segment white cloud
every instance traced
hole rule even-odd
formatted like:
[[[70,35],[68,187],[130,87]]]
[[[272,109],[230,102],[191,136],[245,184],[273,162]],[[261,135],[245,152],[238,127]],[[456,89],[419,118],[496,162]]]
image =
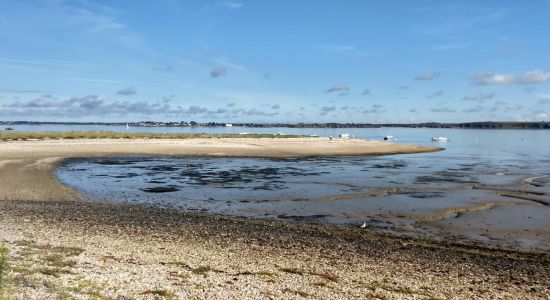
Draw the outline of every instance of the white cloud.
[[[517,77],[513,75],[493,73],[489,72],[485,72],[474,75],[472,82],[475,85],[493,85],[516,84],[526,85],[533,84],[538,84],[543,82],[550,81],[550,73],[543,71],[539,70],[535,70],[524,73],[521,77]]]
[[[480,73],[475,75],[473,78],[472,83],[475,85],[495,85],[510,84],[515,82],[515,77],[512,75],[492,73],[488,72],[483,72],[485,73]]]
[[[550,81],[550,73],[544,71],[536,70],[534,71],[526,72],[518,81],[519,84],[536,84],[541,83],[545,81]]]
[[[169,116],[173,117],[190,116],[196,116],[208,118],[214,118],[230,116],[237,118],[244,116],[258,116],[269,117],[278,115],[280,112],[264,111],[253,108],[245,109],[236,107],[232,104],[222,107],[213,109],[206,107],[196,105],[192,105],[186,108],[179,105],[175,105],[164,102],[156,102],[152,103],[141,101],[120,101],[110,100],[97,95],[89,95],[81,97],[73,97],[65,100],[61,100],[49,95],[44,95],[40,97],[29,101],[17,101],[7,104],[0,104],[0,116],[41,116],[78,118],[90,116],[96,117],[113,116],[141,115],[148,116]],[[275,110],[278,110],[279,104],[270,107]]]

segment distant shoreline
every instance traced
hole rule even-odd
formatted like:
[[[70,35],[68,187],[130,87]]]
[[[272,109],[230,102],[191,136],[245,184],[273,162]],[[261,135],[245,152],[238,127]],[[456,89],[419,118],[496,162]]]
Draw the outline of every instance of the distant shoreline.
[[[378,124],[374,123],[336,123],[332,122],[326,123],[244,123],[232,123],[230,127],[225,123],[211,122],[206,122],[200,123],[192,121],[188,123],[184,121],[180,122],[147,121],[143,122],[46,122],[24,121],[0,121],[0,126],[35,125],[61,125],[116,126],[147,127],[228,127],[271,128],[382,128],[386,127],[393,128],[448,128],[471,129],[550,129],[550,122],[502,122],[498,121],[494,122],[489,121],[477,122],[451,123],[425,122],[427,123],[382,123]]]

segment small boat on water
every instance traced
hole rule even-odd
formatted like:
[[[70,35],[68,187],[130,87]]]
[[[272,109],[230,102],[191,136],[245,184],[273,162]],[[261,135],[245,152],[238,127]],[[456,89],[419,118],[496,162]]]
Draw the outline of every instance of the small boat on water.
[[[351,137],[349,133],[343,133],[339,135],[340,138],[345,139],[349,139]]]
[[[437,142],[447,142],[448,140],[448,138],[447,137],[443,137],[439,136],[441,137],[432,137],[432,141]]]
[[[390,135],[386,135],[385,137],[384,135],[384,140],[391,140],[395,138],[394,136]]]
[[[7,131],[11,131],[15,129],[14,128],[8,127],[4,129]]]

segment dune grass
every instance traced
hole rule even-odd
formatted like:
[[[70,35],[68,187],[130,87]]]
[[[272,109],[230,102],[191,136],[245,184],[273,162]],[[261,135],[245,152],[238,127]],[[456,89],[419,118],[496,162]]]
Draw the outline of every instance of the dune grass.
[[[191,133],[132,133],[122,132],[100,131],[77,131],[55,132],[42,132],[20,131],[0,131],[0,140],[6,141],[15,140],[19,141],[32,140],[81,139],[181,139],[204,138],[290,138],[305,137],[301,135],[250,134],[209,134],[201,133],[197,134]]]

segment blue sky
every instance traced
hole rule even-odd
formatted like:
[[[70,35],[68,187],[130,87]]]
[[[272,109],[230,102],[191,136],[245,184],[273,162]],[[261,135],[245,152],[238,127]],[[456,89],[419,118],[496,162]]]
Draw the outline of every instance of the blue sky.
[[[0,120],[121,121],[154,120],[171,120],[231,122],[349,122],[376,123],[494,121],[550,121],[550,1],[246,1],[193,1],[175,0],[139,1],[43,0],[0,0]]]

